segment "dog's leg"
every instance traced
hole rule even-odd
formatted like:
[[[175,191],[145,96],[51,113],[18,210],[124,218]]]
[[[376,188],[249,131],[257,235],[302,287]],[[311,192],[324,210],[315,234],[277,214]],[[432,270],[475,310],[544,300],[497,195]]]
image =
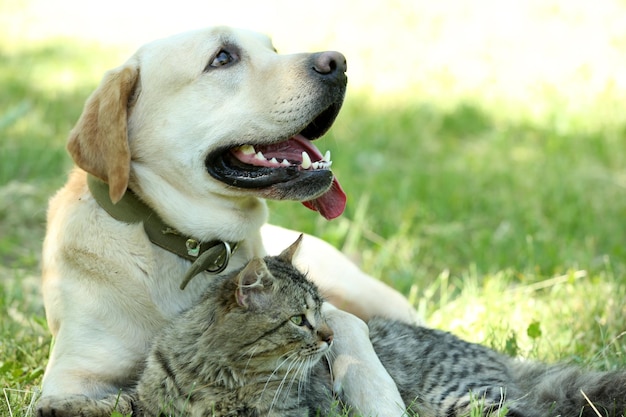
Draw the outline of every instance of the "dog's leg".
[[[327,300],[337,307],[356,315],[366,321],[374,315],[416,324],[421,322],[416,311],[402,294],[362,271],[342,253],[331,245],[322,240],[306,234],[294,259],[296,267],[306,273],[316,283]],[[272,225],[264,225],[261,231],[264,245],[269,255],[276,255],[297,238],[300,233]]]
[[[323,313],[334,333],[334,339],[332,347],[333,355],[332,371],[334,391],[340,395],[346,404],[354,409],[359,415],[375,417],[397,417],[405,414],[405,406],[395,383],[378,358],[371,344],[367,325],[361,320],[355,316],[335,308],[326,302],[323,308]]]

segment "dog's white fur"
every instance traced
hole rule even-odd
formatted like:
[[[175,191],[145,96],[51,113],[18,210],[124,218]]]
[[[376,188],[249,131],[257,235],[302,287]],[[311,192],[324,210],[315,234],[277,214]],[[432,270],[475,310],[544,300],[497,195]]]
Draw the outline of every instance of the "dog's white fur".
[[[68,148],[78,167],[71,174],[68,182],[50,202],[47,233],[43,251],[43,292],[48,322],[55,339],[43,384],[42,395],[49,405],[74,393],[96,399],[131,386],[140,371],[152,337],[162,326],[197,300],[210,277],[196,276],[183,292],[178,288],[190,263],[150,243],[141,224],[127,224],[111,218],[96,202],[86,186],[86,171],[108,181],[113,202],[119,200],[129,186],[170,225],[201,240],[242,241],[226,272],[242,266],[251,256],[278,253],[296,239],[297,233],[265,224],[267,207],[255,191],[228,187],[208,175],[203,161],[208,152],[216,148],[292,135],[303,122],[278,118],[285,105],[295,110],[307,108],[303,103],[315,95],[315,87],[299,69],[307,54],[278,55],[266,37],[250,32],[225,28],[213,28],[174,36],[145,45],[122,66],[110,71],[85,105],[85,109],[69,138]],[[321,286],[333,304],[364,319],[376,314],[414,321],[414,310],[400,294],[363,273],[337,250],[318,239],[306,235],[296,261]],[[334,312],[336,326],[351,335],[335,355],[348,361],[334,365],[343,370],[350,363],[360,363],[344,373],[345,379],[337,382],[357,408],[373,415],[398,415],[397,408],[390,410],[380,400],[381,384],[389,393],[389,404],[397,404],[400,398],[390,378],[375,357],[364,328],[352,326],[349,313]],[[210,57],[225,44],[237,46],[242,61],[228,70],[202,74]],[[269,100],[277,95],[289,100]],[[376,384],[363,384],[364,377]]]

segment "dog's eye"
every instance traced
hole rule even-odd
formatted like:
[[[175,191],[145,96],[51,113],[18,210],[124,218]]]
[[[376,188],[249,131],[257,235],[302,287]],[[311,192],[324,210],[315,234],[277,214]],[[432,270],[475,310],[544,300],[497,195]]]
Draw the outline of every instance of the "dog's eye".
[[[209,64],[208,68],[209,67],[215,68],[224,66],[229,64],[235,61],[235,57],[231,53],[227,51],[222,49],[223,50],[220,50]]]

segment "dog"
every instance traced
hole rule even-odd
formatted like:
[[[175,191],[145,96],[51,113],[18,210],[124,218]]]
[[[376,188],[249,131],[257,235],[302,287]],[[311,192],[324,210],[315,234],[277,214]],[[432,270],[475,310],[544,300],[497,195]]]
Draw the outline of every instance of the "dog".
[[[55,340],[44,376],[37,414],[41,417],[81,415],[86,404],[94,405],[105,415],[113,410],[107,399],[132,388],[140,374],[154,333],[199,299],[212,275],[234,271],[254,256],[278,253],[298,236],[296,232],[265,224],[268,214],[264,199],[300,201],[330,220],[343,212],[346,197],[330,168],[330,155],[323,155],[311,141],[328,131],[342,106],[347,82],[345,57],[337,52],[278,55],[267,36],[239,29],[216,27],[180,34],[143,45],[126,63],[108,72],[88,100],[66,146],[76,165],[64,187],[50,200],[42,260],[42,289],[47,320]],[[402,295],[361,271],[333,246],[306,235],[296,262],[326,292],[335,329],[346,336],[335,345],[336,388],[342,391],[356,409],[367,415],[401,415],[403,406],[395,385],[373,353],[363,321],[376,314],[414,322],[415,311]]]

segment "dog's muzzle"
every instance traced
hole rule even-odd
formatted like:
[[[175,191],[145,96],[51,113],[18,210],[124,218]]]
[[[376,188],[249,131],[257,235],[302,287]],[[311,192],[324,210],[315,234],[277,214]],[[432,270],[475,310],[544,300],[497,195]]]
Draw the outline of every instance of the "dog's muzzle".
[[[346,71],[346,61],[343,55],[337,52],[322,52],[311,55],[306,61],[308,76],[315,82],[317,94],[314,100],[307,104],[309,116],[295,134],[289,132],[287,138],[280,138],[271,143],[255,144],[241,144],[212,152],[207,157],[205,162],[208,173],[214,178],[231,186],[243,189],[254,190],[260,197],[279,200],[285,199],[301,201],[308,207],[319,212],[328,219],[339,216],[345,208],[346,197],[331,170],[330,153],[323,155],[311,141],[322,136],[330,129],[342,106],[347,82]]]

